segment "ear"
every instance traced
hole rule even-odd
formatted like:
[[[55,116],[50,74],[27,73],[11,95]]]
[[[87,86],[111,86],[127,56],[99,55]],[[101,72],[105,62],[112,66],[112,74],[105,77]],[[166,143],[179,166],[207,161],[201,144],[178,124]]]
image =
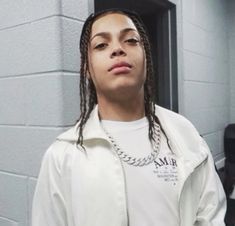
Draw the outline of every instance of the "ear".
[[[86,75],[86,77],[89,81],[91,79],[91,75],[89,69],[88,68]]]
[[[86,72],[86,75],[85,75],[87,79],[90,79],[91,77],[89,69],[89,67],[85,62],[84,67],[84,72]]]
[[[92,78],[91,77],[89,70],[88,72],[87,70],[86,77],[88,80]]]
[[[86,76],[88,80],[92,80],[92,76],[94,72],[93,73],[93,68],[91,62],[90,64],[90,59],[88,59],[88,61],[85,65],[86,72]]]

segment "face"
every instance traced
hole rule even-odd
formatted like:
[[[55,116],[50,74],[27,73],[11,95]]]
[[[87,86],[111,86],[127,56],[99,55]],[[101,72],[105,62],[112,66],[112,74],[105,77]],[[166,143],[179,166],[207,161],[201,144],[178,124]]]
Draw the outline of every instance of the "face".
[[[96,89],[98,101],[102,98],[120,98],[124,97],[126,98],[131,95],[135,96],[139,95],[143,97],[144,93],[143,88],[146,76],[145,67],[145,52],[138,32],[134,24],[130,18],[122,14],[112,13],[100,17],[93,23],[92,27],[88,52],[90,79],[92,79]]]

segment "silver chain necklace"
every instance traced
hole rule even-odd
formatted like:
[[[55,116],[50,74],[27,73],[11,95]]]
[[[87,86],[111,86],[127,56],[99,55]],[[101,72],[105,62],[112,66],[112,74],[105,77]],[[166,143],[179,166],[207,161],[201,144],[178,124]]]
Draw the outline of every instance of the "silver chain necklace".
[[[158,124],[154,124],[154,128],[155,132],[153,136],[154,140],[154,142],[152,142],[152,147],[153,151],[147,157],[141,158],[136,158],[129,155],[122,151],[120,147],[115,140],[108,131],[104,128],[103,128],[111,143],[115,151],[122,160],[130,165],[137,166],[143,166],[147,165],[151,163],[155,160],[159,153],[161,137],[161,132],[160,127]]]

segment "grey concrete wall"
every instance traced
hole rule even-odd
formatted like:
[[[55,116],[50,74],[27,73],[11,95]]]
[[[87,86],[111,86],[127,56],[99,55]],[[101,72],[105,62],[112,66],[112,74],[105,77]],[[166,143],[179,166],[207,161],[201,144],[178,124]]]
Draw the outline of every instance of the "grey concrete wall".
[[[215,1],[203,0],[182,0],[183,40],[183,78],[182,82],[183,92],[182,98],[183,106],[182,113],[192,121],[209,145],[213,155],[219,166],[223,157],[223,139],[224,129],[230,121],[230,86],[229,63],[227,24],[227,6],[226,1],[214,0]]]
[[[32,198],[41,161],[44,152],[53,141],[56,136],[75,123],[79,113],[79,101],[78,78],[79,57],[78,50],[79,36],[84,19],[88,14],[88,2],[84,0],[40,0],[17,0],[13,1],[4,0],[0,1],[0,156],[0,226],[29,226],[30,222]]]
[[[231,104],[230,113],[230,123],[235,123],[235,25],[235,1],[233,0],[227,0],[228,2],[228,30],[229,50],[229,56],[230,82],[230,106]]]

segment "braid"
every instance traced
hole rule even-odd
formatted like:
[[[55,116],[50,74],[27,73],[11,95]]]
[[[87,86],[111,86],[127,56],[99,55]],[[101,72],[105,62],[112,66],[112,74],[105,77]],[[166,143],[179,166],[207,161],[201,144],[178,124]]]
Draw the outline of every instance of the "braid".
[[[87,75],[90,75],[89,69],[88,54],[88,49],[90,38],[91,31],[93,23],[99,15],[104,15],[110,13],[115,12],[123,14],[127,16],[132,20],[136,27],[140,35],[142,43],[144,47],[146,60],[146,80],[144,86],[144,94],[145,114],[149,123],[149,133],[148,135],[151,142],[156,142],[154,138],[155,130],[155,123],[158,123],[162,131],[166,137],[168,142],[168,139],[157,116],[155,114],[155,95],[152,95],[155,93],[153,65],[151,53],[150,45],[147,34],[142,21],[135,13],[125,10],[113,9],[109,9],[95,14],[91,14],[87,19],[83,27],[80,40],[80,54],[81,58],[80,65],[80,118],[78,119],[79,125],[78,129],[79,133],[77,143],[83,147],[83,130],[84,126],[88,119],[92,110],[97,102],[97,97],[95,88],[94,84],[92,80],[87,78]]]
[[[155,87],[155,81],[154,77],[153,64],[151,52],[151,47],[147,34],[146,30],[143,23],[140,18],[131,15],[130,17],[135,25],[139,33],[142,40],[143,45],[144,45],[146,61],[146,80],[144,86],[144,91],[145,111],[145,116],[146,116],[149,123],[149,130],[148,135],[151,142],[156,142],[154,136],[155,132],[155,126],[154,128],[155,123],[159,124],[160,128],[167,139],[168,146],[169,145],[169,141],[163,128],[158,118],[155,113],[155,105],[156,101],[155,94],[154,96],[156,90]]]
[[[80,118],[78,119],[79,125],[78,130],[79,128],[79,134],[77,142],[77,146],[79,143],[82,147],[83,145],[83,129],[85,124],[88,119],[91,112],[97,102],[96,93],[94,85],[91,79],[87,79],[87,75],[91,73],[89,72],[88,59],[88,47],[89,43],[92,24],[92,20],[91,16],[87,19],[86,24],[86,30],[84,26],[80,41],[80,94]],[[87,101],[88,98],[88,103]]]

